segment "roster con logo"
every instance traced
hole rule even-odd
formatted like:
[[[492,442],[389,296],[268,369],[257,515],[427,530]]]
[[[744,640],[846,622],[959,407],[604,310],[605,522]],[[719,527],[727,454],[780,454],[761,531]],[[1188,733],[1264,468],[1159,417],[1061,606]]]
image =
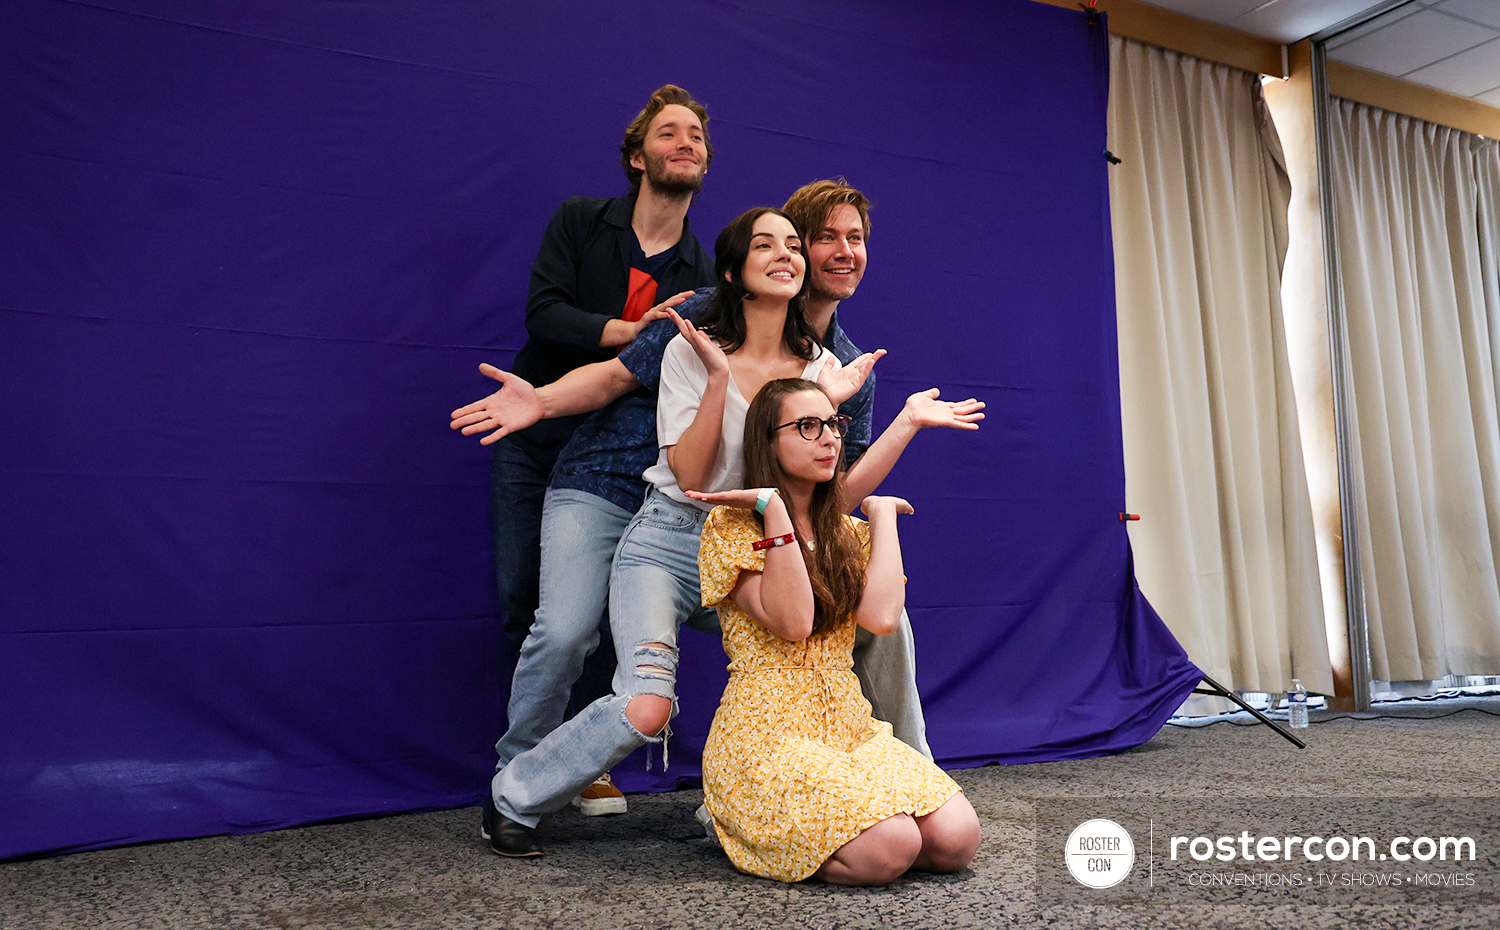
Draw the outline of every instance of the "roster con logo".
[[[1130,834],[1117,823],[1106,819],[1091,819],[1081,824],[1071,832],[1065,847],[1065,863],[1072,877],[1080,883],[1091,888],[1099,889],[1112,887],[1125,879],[1132,869],[1135,857],[1134,845]]]

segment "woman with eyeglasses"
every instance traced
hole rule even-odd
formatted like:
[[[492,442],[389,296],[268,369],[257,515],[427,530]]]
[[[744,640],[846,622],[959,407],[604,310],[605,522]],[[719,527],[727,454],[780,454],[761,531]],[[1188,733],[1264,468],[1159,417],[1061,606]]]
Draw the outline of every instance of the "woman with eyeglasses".
[[[856,625],[882,636],[894,631],[904,605],[904,574],[895,520],[913,509],[901,498],[867,496],[861,506],[870,522],[850,517],[844,493],[841,441],[847,423],[817,383],[791,378],[769,382],[750,405],[744,428],[745,490],[689,495],[716,505],[703,528],[699,561],[703,603],[718,608],[731,673],[703,753],[703,792],[721,844],[737,869],[786,882],[815,877],[836,884],[883,885],[910,869],[951,873],[969,865],[979,842],[978,818],[954,781],[927,759],[893,737],[889,724],[875,720],[851,665]]]

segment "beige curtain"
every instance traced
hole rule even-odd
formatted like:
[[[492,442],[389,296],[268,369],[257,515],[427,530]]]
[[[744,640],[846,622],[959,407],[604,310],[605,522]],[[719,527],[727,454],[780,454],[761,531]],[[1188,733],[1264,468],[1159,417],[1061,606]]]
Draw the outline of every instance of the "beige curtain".
[[[1283,691],[1295,676],[1314,692],[1333,692],[1318,575],[1313,526],[1281,316],[1280,270],[1287,243],[1286,219],[1290,185],[1256,75],[1115,37],[1111,42],[1110,148],[1123,161],[1110,170],[1128,507],[1143,516],[1130,530],[1141,588],[1196,663],[1219,682],[1241,691]]]
[[[1496,157],[1494,145],[1464,132],[1344,100],[1334,100],[1330,133],[1352,395],[1354,485],[1373,677],[1381,681],[1431,680],[1450,674],[1492,674],[1500,671],[1500,428],[1495,345],[1500,334],[1500,303],[1496,274]]]

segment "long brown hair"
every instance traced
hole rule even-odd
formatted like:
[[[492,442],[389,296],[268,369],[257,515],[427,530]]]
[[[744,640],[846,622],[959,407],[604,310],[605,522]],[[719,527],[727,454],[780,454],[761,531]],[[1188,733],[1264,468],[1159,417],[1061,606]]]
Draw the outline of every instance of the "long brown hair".
[[[843,487],[844,458],[841,447],[836,457],[837,468],[832,479],[815,485],[808,509],[816,546],[809,548],[807,539],[798,541],[808,569],[815,603],[812,635],[826,632],[850,616],[861,599],[865,583],[865,569],[860,543],[846,521]],[[817,383],[799,378],[768,381],[749,406],[744,433],[745,487],[777,487],[785,503],[793,501],[787,489],[787,476],[776,455],[777,427],[785,397],[806,391],[823,392]]]

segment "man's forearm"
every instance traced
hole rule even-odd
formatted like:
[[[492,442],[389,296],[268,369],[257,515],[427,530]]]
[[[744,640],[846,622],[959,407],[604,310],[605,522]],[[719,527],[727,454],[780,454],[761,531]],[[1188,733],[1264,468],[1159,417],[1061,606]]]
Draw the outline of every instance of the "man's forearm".
[[[599,340],[599,348],[613,348],[629,344],[639,332],[639,326],[623,319],[610,319],[605,322]]]
[[[586,365],[569,372],[555,381],[536,390],[543,407],[543,419],[586,413],[598,410],[641,384],[617,358],[606,361]]]

